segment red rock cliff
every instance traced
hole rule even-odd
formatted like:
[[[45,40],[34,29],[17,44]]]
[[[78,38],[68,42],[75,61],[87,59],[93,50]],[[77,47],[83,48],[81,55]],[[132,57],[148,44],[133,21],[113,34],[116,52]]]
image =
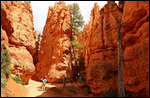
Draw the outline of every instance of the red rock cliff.
[[[30,1],[25,1],[23,5],[22,1],[1,1],[1,40],[2,46],[1,44],[1,49],[8,49],[11,55],[11,58],[12,66],[14,69],[12,73],[18,76],[18,75],[21,77],[22,81],[28,84],[28,82],[34,72],[35,68],[33,63],[33,59],[32,57],[35,51],[35,47],[36,33],[34,32],[33,21],[32,11],[31,8]]]
[[[144,97],[149,96],[149,1],[125,1],[123,9],[123,13],[121,22],[122,24],[121,31],[122,37],[123,51],[122,56],[123,54],[123,59],[124,77],[124,81],[126,89],[127,90],[133,93],[133,96]]]
[[[68,80],[71,74],[71,53],[70,55],[71,49],[71,45],[70,41],[71,33],[71,27],[70,29],[71,23],[71,15],[70,8],[69,6],[65,6],[65,2],[61,1],[62,2],[56,2],[53,8],[50,5],[47,18],[46,23],[44,28],[41,42],[40,46],[40,50],[38,54],[38,57],[39,63],[36,64],[36,77],[37,75],[39,79],[43,78],[46,73],[48,76],[48,81],[51,82],[59,82],[60,79],[63,79],[63,75],[65,75],[65,73]]]
[[[118,8],[116,3],[114,2],[108,2],[101,10],[97,4],[96,2],[91,12],[89,26],[89,34],[90,32],[89,39],[89,63],[87,67],[87,82],[90,87],[91,87],[91,91],[95,94],[101,94],[105,92],[103,91],[108,91],[111,87],[114,91],[116,89],[117,85],[117,40],[118,22],[118,18],[121,18],[122,14]]]
[[[87,68],[87,83],[91,88],[92,92],[95,94],[100,94],[100,95],[104,93],[104,91],[108,91],[111,87],[114,90],[118,88],[118,79],[117,75],[118,55],[117,51],[118,51],[117,47],[118,47],[117,39],[118,29],[118,20],[120,17],[122,26],[121,25],[122,43],[123,48],[122,52],[123,60],[124,76],[124,80],[125,86],[127,91],[130,91],[133,95],[135,97],[139,96],[143,97],[145,96],[149,96],[149,2],[147,1],[119,1],[119,3],[118,8],[114,1],[108,1],[106,5],[101,9],[100,10],[97,4],[94,5],[94,7],[91,12],[90,20],[88,26],[88,29],[85,29],[87,26],[86,24],[83,31],[82,39],[82,43],[85,48],[83,53],[87,52],[89,56],[87,60],[86,54],[85,57],[85,61]],[[88,34],[87,34],[83,32],[88,32]]]

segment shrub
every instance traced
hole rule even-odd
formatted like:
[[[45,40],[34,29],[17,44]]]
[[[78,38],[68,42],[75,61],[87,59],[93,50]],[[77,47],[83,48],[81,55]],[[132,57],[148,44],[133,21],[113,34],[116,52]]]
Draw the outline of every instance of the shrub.
[[[12,68],[10,67],[11,61],[10,63],[11,60],[9,52],[7,49],[3,49],[5,50],[2,50],[1,55],[1,87],[5,87],[7,82],[7,78],[11,75],[11,72]]]
[[[118,97],[118,90],[113,91],[111,88],[109,91],[104,93],[103,96],[104,97]],[[125,88],[125,97],[133,97],[133,96],[128,90],[127,92]]]
[[[71,92],[77,93],[74,89],[66,89]]]
[[[75,41],[71,41],[71,43],[75,49],[82,49],[83,47],[84,46],[80,44]]]
[[[83,88],[87,87],[88,89],[88,94],[92,93],[90,87],[88,85],[84,85],[79,88]]]
[[[4,88],[6,86],[7,80],[6,78],[2,77],[1,78],[1,88]]]
[[[8,76],[10,76],[12,68],[10,67],[11,61],[10,63],[11,60],[9,52],[7,49],[4,49],[1,53],[1,70],[2,74],[0,75],[6,75],[8,79]]]
[[[25,85],[25,83],[20,80],[22,79],[18,76],[14,77],[11,78],[15,81],[15,82],[20,83],[23,85]]]
[[[104,93],[102,96],[105,97],[118,97],[118,90],[114,91],[111,89],[109,91]]]

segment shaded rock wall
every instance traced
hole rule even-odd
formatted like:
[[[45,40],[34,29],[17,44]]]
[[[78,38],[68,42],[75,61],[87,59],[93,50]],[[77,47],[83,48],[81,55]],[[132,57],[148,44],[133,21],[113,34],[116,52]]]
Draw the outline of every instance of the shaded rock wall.
[[[45,26],[43,32],[42,38],[40,46],[40,50],[38,54],[38,59],[39,63],[36,64],[36,70],[35,77],[38,77],[39,80],[44,77],[45,74],[49,77],[47,78],[49,82],[59,82],[60,79],[63,79],[63,75],[66,75],[67,79],[69,79],[71,74],[71,45],[70,41],[71,33],[71,16],[70,7],[65,5],[65,2],[61,1],[55,3],[54,7],[50,6],[48,12],[48,14]]]
[[[11,55],[11,60],[12,64],[11,65],[14,69],[12,73],[18,76],[18,75],[21,77],[22,81],[28,84],[28,82],[34,72],[35,68],[33,63],[33,59],[32,56],[33,56],[35,52],[35,48],[36,34],[34,31],[33,22],[33,17],[31,8],[30,1],[25,1],[23,5],[22,1],[1,1],[1,32],[2,38],[1,36],[1,41],[3,44],[1,45],[1,49],[8,49]],[[5,43],[2,42],[6,41],[5,42]],[[6,47],[3,47],[4,46]]]
[[[122,36],[122,40],[123,52],[122,51],[123,59],[124,77],[124,81],[126,89],[131,92],[132,92],[134,96],[143,97],[149,96],[149,1],[125,1],[123,9],[122,22],[121,32]]]
[[[93,93],[101,95],[105,92],[103,91],[108,91],[110,88],[114,90],[116,90],[118,87],[117,67],[118,63],[118,48],[117,50],[118,45],[117,41],[118,27],[118,20],[120,17],[122,25],[121,27],[122,41],[122,52],[123,60],[124,76],[124,80],[125,86],[127,91],[130,91],[133,95],[134,96],[149,96],[149,59],[149,23],[149,2],[147,1],[119,1],[119,5],[117,6],[114,1],[108,1],[106,5],[101,9],[100,9],[96,3],[95,3],[94,7],[91,12],[89,24],[84,26],[83,32],[82,39],[82,43],[84,47],[85,48],[83,54],[87,53],[89,55],[85,55],[85,61],[87,68],[87,84],[90,86]],[[88,34],[84,33],[84,32],[88,32]],[[88,29],[84,28],[88,27]],[[85,41],[85,39],[87,40],[89,41]]]
[[[103,91],[108,91],[111,87],[113,90],[117,89],[117,48],[117,44],[118,18],[121,18],[122,14],[120,10],[118,8],[116,3],[114,2],[108,2],[101,10],[97,4],[96,2],[91,12],[89,26],[89,47],[89,63],[87,66],[87,82],[90,87],[91,87],[91,91],[95,94],[101,94],[105,92]]]

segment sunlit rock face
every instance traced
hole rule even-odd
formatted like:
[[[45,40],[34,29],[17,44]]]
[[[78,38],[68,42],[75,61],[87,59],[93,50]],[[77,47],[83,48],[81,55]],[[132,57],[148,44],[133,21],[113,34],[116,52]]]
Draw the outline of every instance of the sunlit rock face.
[[[11,55],[11,60],[12,64],[11,64],[14,69],[11,73],[21,77],[21,80],[27,84],[28,84],[28,82],[35,70],[34,63],[33,65],[33,60],[32,56],[33,56],[35,52],[35,48],[36,34],[34,31],[33,22],[33,17],[30,3],[29,1],[25,1],[23,4],[22,1],[1,1],[1,33],[3,37],[0,38],[2,38],[1,41],[6,49],[8,49]],[[3,47],[1,44],[1,48]],[[2,42],[7,41],[4,43]]]
[[[67,78],[67,82],[69,80],[71,73],[71,45],[70,41],[71,33],[71,16],[70,7],[65,5],[65,2],[61,1],[55,3],[54,7],[50,6],[48,11],[48,15],[46,21],[45,27],[44,28],[41,42],[40,46],[40,50],[38,54],[38,57],[39,63],[36,64],[36,71],[35,76],[39,79],[43,78],[45,74],[49,77],[47,78],[49,82],[59,82],[59,80],[63,79],[63,77],[65,74]]]
[[[122,22],[121,20],[122,25],[121,30],[122,37],[123,51],[123,59],[124,77],[124,81],[126,89],[127,90],[133,93],[133,96],[137,97],[145,97],[149,96],[149,1],[125,1],[123,9]]]

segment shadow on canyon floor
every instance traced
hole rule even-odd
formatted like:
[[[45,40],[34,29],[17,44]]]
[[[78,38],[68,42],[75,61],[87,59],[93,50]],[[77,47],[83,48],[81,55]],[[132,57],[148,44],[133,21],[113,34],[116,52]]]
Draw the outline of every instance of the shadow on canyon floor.
[[[46,87],[42,94],[35,97],[89,97],[92,95],[88,93],[88,88],[85,87],[85,88],[80,87],[84,85],[85,84],[74,84],[72,87],[70,83],[67,83],[65,88],[64,86],[63,88],[63,84],[55,84],[54,87]],[[39,87],[40,92],[41,91],[41,87]]]

